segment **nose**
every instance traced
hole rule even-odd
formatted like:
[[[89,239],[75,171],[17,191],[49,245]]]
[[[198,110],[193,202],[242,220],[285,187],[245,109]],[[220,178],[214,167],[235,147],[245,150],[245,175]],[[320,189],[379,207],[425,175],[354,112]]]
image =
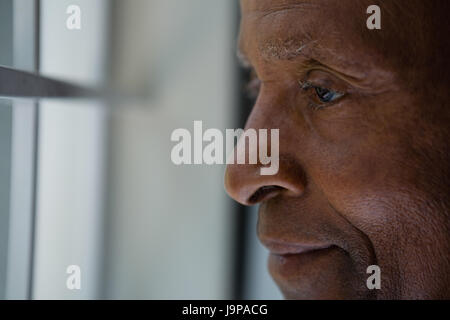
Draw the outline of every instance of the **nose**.
[[[279,163],[279,170],[277,174],[272,176],[260,174],[261,165],[237,164],[228,164],[225,175],[225,188],[228,194],[236,201],[244,205],[254,205],[268,200],[281,195],[295,197],[301,196],[304,192],[306,182],[303,172],[299,166],[293,161],[280,156]]]
[[[260,94],[247,121],[245,130],[251,128],[259,133],[260,129],[279,130],[278,153],[278,172],[274,175],[265,175],[260,173],[263,166],[259,158],[256,164],[239,164],[235,163],[227,165],[224,182],[227,193],[235,200],[244,205],[254,205],[278,196],[298,197],[304,193],[306,184],[306,174],[296,154],[299,149],[298,141],[301,141],[301,128],[294,122],[285,120],[291,118],[287,114],[291,109],[287,100],[289,95],[275,87],[272,91],[262,86]],[[264,139],[260,140],[261,136],[258,135],[258,142],[264,144]],[[249,149],[244,146],[244,153],[249,154]],[[270,144],[266,139],[267,147],[273,143],[271,136]]]

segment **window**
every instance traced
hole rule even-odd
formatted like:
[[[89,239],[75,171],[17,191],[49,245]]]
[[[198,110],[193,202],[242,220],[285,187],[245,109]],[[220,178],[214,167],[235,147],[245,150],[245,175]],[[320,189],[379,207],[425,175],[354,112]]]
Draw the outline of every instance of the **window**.
[[[104,27],[98,27],[95,34],[68,35],[66,28],[54,28],[59,23],[65,23],[65,10],[70,1],[13,0],[0,2],[0,40],[2,44],[0,51],[0,112],[1,148],[0,169],[1,180],[0,191],[0,238],[0,279],[1,297],[20,299],[55,296],[55,292],[50,283],[40,285],[55,275],[55,266],[64,256],[52,242],[56,234],[82,228],[83,234],[74,245],[75,236],[56,239],[63,250],[79,250],[85,264],[94,264],[92,248],[97,241],[88,238],[98,236],[97,230],[88,231],[86,226],[97,226],[101,211],[99,205],[101,189],[100,178],[96,180],[95,174],[91,175],[89,188],[80,185],[78,191],[60,187],[63,182],[72,185],[71,181],[59,179],[75,179],[77,166],[81,167],[84,174],[102,171],[97,169],[102,156],[100,146],[104,136],[103,132],[104,112],[99,103],[80,98],[92,98],[95,93],[94,87],[100,84],[102,70],[95,70],[103,50]],[[92,5],[84,3],[93,19],[103,19],[106,1],[94,1]],[[79,158],[75,161],[64,158],[64,148],[79,147]],[[84,192],[93,192],[92,197],[66,197],[69,191]],[[82,298],[94,298],[95,284],[84,289]],[[72,168],[65,168],[65,176],[58,175],[58,164],[65,164]],[[72,214],[68,208],[77,208],[84,205],[83,214]],[[63,201],[67,201],[64,210],[57,211]],[[90,84],[91,88],[72,84],[77,83]],[[76,54],[84,54],[83,59],[76,59]],[[64,267],[60,278],[65,278]],[[67,239],[68,243],[61,243],[61,239]],[[39,180],[40,175],[45,175],[45,179]],[[53,261],[48,255],[55,255]],[[38,146],[45,150],[38,150]]]

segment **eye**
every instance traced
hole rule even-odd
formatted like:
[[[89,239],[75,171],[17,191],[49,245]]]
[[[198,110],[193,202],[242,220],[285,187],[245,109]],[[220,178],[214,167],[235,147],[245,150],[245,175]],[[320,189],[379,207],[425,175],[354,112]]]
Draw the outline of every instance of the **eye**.
[[[329,103],[334,101],[341,97],[343,94],[324,88],[320,87],[315,87],[315,90],[318,97],[321,102],[325,103]]]
[[[302,87],[302,89],[306,91],[310,89],[314,89],[316,95],[320,102],[325,103],[330,103],[335,101],[344,96],[344,93],[339,92],[326,88],[314,85],[308,82],[303,82],[305,83],[300,83]]]

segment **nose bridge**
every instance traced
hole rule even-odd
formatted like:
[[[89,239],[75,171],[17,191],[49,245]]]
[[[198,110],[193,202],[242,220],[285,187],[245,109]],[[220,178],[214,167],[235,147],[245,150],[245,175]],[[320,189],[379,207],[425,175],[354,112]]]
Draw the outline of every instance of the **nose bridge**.
[[[248,118],[245,126],[245,130],[251,128],[258,130],[261,129],[279,129],[282,122],[282,116],[285,103],[282,99],[283,92],[278,92],[278,93],[274,90],[267,90],[266,86],[263,85],[260,93],[250,114]]]

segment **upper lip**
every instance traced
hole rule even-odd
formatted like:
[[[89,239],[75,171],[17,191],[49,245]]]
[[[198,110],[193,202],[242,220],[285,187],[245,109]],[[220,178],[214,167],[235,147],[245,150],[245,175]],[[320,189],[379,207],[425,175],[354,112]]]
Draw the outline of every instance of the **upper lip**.
[[[290,255],[303,254],[308,252],[320,250],[329,248],[334,246],[330,244],[308,243],[298,243],[286,242],[278,240],[261,240],[262,244],[269,250],[271,254],[278,255]]]

